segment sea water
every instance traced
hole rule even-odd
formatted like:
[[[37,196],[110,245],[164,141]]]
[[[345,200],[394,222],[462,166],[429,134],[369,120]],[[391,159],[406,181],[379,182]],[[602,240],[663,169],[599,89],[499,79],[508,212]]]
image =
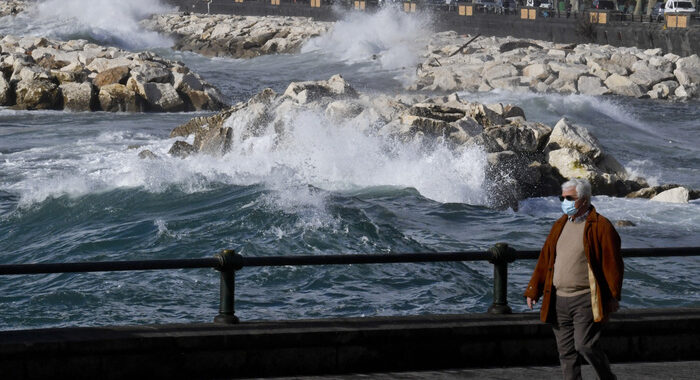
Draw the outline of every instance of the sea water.
[[[209,257],[226,248],[250,256],[482,251],[500,241],[522,250],[539,249],[560,210],[556,197],[521,200],[518,211],[491,209],[485,176],[486,154],[478,148],[456,151],[438,143],[428,146],[394,141],[362,132],[364,125],[330,122],[325,116],[309,111],[289,116],[289,130],[281,142],[273,129],[236,145],[223,158],[201,155],[180,159],[168,156],[170,129],[202,113],[146,114],[0,110],[0,264],[189,258]],[[395,94],[410,80],[422,41],[430,32],[429,21],[388,11],[373,16],[355,17],[339,22],[333,32],[308,42],[300,54],[267,56],[246,60],[206,57],[169,50],[168,38],[140,30],[136,22],[146,14],[168,8],[155,1],[126,1],[110,21],[80,11],[99,12],[112,3],[71,0],[55,18],[45,11],[52,1],[42,2],[30,17],[0,18],[0,33],[40,35],[65,39],[78,37],[134,50],[150,49],[170,59],[180,60],[222,90],[230,102],[244,101],[267,86],[282,92],[291,81],[326,79],[339,72],[360,92]],[[236,274],[236,311],[243,320],[482,312],[492,303],[492,266],[485,262],[246,268]],[[218,310],[218,273],[205,269],[189,270],[14,276],[0,277],[0,329],[210,321]],[[496,91],[485,93],[459,93],[465,99],[487,103],[512,103],[523,107],[528,119],[553,126],[562,116],[589,129],[631,174],[644,177],[652,184],[677,183],[700,189],[700,109],[697,102],[677,103],[606,96],[523,94]],[[671,204],[596,195],[592,203],[611,220],[630,220],[635,226],[618,228],[624,247],[700,246],[700,202]],[[700,306],[700,258],[640,258],[626,260],[622,308]],[[522,259],[510,265],[508,296],[514,311],[525,311],[522,294],[535,262]],[[143,161],[136,156],[141,149],[151,149],[160,159]]]

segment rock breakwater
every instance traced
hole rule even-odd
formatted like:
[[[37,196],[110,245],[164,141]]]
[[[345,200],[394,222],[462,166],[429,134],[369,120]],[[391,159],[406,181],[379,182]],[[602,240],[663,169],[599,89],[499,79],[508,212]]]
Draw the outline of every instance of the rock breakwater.
[[[249,58],[261,55],[280,53],[294,53],[298,51],[303,43],[310,38],[326,32],[332,24],[327,22],[319,22],[306,17],[253,16],[207,15],[203,14],[176,13],[156,15],[140,22],[145,28],[174,36],[176,40],[174,49],[195,52],[209,57],[218,56],[227,56],[237,58]]]
[[[219,110],[227,105],[217,89],[181,63],[162,58],[150,52],[130,52],[113,47],[103,47],[84,40],[57,41],[39,37],[25,37],[5,36],[0,42],[0,106],[12,106],[18,109],[63,109],[77,111],[171,112],[205,110]]]
[[[454,32],[445,32],[434,35],[416,71],[417,77],[411,88],[418,90],[459,91],[489,91],[493,89],[504,89],[512,91],[529,91],[541,93],[555,93],[597,95],[611,94],[641,98],[684,100],[700,97],[700,58],[696,55],[682,58],[674,54],[663,54],[661,49],[642,50],[634,47],[614,47],[609,45],[581,44],[566,45],[536,40],[521,40],[513,38],[479,37],[465,47],[470,36],[460,36]]]
[[[5,0],[0,2],[0,17],[9,16],[13,16],[19,13],[24,11],[28,6],[25,1],[21,0]]]
[[[172,130],[171,137],[188,139],[174,142],[169,154],[183,158],[196,154],[223,155],[239,145],[244,147],[253,139],[263,136],[284,147],[286,133],[294,127],[295,115],[310,112],[320,115],[330,125],[350,125],[370,135],[404,143],[445,144],[455,152],[477,147],[487,154],[485,171],[491,206],[516,208],[519,200],[530,197],[556,195],[560,193],[560,184],[568,177],[583,177],[591,180],[594,194],[600,195],[649,197],[650,192],[657,192],[659,188],[650,188],[643,178],[635,178],[613,157],[605,152],[599,141],[585,128],[562,118],[554,127],[528,120],[520,107],[510,104],[483,104],[462,99],[456,94],[429,97],[413,94],[391,96],[359,93],[337,74],[326,81],[304,82],[292,82],[282,94],[266,89],[248,100],[210,117],[198,117]],[[153,158],[153,153],[144,151],[142,157]],[[679,186],[671,185],[663,189]]]

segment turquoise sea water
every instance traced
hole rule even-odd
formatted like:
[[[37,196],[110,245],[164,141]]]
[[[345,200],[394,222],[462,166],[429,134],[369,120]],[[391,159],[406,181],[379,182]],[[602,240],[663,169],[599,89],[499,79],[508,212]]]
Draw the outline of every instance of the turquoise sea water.
[[[222,249],[233,249],[248,256],[485,250],[497,242],[506,241],[517,249],[538,249],[559,212],[555,197],[523,200],[518,211],[489,209],[483,171],[485,155],[477,150],[457,153],[441,146],[422,147],[385,141],[348,128],[338,128],[318,114],[300,117],[283,148],[271,149],[263,136],[247,147],[240,147],[224,157],[199,156],[181,160],[164,155],[174,140],[167,138],[171,129],[197,115],[189,114],[138,114],[31,112],[0,108],[0,264],[209,257]],[[247,268],[237,274],[236,309],[242,320],[314,317],[484,312],[492,300],[492,266],[487,263],[437,263],[303,267]],[[0,329],[121,324],[210,321],[218,310],[218,275],[213,269],[139,272],[10,276],[0,277]],[[655,183],[679,183],[700,189],[700,109],[697,102],[672,104],[667,102],[604,97],[495,93],[460,94],[470,100],[519,104],[529,119],[553,125],[563,116],[588,128],[628,170]],[[220,88],[232,102],[245,100],[266,86],[282,92],[291,80],[325,79],[339,72],[360,91],[395,93],[411,68],[379,62],[360,52],[350,57],[307,48],[302,54],[261,57],[252,60],[212,59],[159,47],[155,52],[184,62]],[[700,246],[700,201],[679,205],[601,196],[593,199],[599,211],[613,220],[631,220],[637,226],[618,228],[625,247]],[[700,306],[699,258],[627,259],[622,307]],[[519,260],[510,266],[509,300],[515,311],[525,311],[521,295],[535,262]],[[139,160],[136,153],[145,147],[157,153],[160,160]],[[98,41],[100,35],[82,32]],[[39,27],[31,33],[48,33]]]

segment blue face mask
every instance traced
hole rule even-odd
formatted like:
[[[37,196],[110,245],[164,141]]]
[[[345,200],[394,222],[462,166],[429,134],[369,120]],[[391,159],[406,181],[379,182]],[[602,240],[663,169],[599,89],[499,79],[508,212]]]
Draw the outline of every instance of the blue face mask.
[[[561,208],[563,212],[569,216],[572,216],[576,214],[577,210],[576,206],[575,208],[575,202],[577,201],[570,200],[572,201],[564,199],[561,203]]]

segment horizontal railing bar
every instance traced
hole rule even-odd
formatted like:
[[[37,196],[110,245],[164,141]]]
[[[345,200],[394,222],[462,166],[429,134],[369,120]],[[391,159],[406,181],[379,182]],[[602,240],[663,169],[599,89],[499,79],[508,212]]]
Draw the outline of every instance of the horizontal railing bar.
[[[404,253],[398,254],[361,254],[307,255],[242,257],[242,267],[277,266],[314,265],[362,264],[470,261],[488,260],[493,256],[487,251],[473,251],[469,252]],[[131,261],[66,263],[20,264],[0,265],[0,275],[38,274],[61,273],[118,271],[210,268],[220,269],[221,261],[215,257],[209,258]],[[700,247],[672,247],[670,248],[634,248],[622,249],[623,257],[662,257],[685,256],[700,256]],[[539,255],[539,250],[524,250],[515,252],[513,259],[537,259]]]
[[[20,264],[0,265],[0,275],[39,274],[60,273],[122,271],[149,270],[182,269],[207,268],[217,268],[220,264],[219,259],[213,257],[209,258],[187,259],[147,260],[134,261],[88,262],[60,263]]]
[[[627,248],[622,250],[623,257],[663,257],[686,256],[700,256],[700,247],[666,247],[662,248]]]
[[[306,265],[326,265],[349,264],[366,264],[399,263],[435,262],[458,261],[477,261],[488,260],[490,256],[488,252],[448,252],[426,253],[379,254],[362,254],[328,255],[302,255],[280,256],[243,257],[243,267],[264,266],[283,266]]]

